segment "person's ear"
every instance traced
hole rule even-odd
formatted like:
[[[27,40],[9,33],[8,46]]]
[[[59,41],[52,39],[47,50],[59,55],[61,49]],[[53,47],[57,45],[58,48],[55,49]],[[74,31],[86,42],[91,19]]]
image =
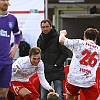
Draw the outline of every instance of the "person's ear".
[[[84,35],[84,40],[86,40],[86,37]]]
[[[96,43],[97,38],[96,40],[95,38],[94,42]]]
[[[29,54],[29,58],[32,58],[30,56]]]
[[[8,2],[8,6],[11,6],[10,2],[9,4]]]

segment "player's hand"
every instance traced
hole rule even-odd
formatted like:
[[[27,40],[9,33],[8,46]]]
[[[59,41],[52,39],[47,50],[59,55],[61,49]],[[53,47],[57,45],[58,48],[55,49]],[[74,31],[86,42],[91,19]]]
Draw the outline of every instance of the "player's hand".
[[[68,34],[67,33],[66,30],[62,30],[60,31],[59,42],[60,44],[64,45],[64,41],[66,37],[64,36]]]
[[[14,57],[17,51],[18,47],[17,43],[16,45],[12,47],[9,53],[9,57],[11,58],[15,58]]]
[[[60,35],[65,35],[63,36],[67,35],[67,31],[65,30],[61,30],[60,33]]]
[[[55,91],[52,87],[50,90],[49,88],[49,92],[55,92]]]

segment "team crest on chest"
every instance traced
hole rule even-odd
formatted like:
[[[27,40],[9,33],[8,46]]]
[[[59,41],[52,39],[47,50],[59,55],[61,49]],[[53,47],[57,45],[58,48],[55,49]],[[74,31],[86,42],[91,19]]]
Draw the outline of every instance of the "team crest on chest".
[[[13,22],[8,22],[10,28],[14,27],[13,26]]]

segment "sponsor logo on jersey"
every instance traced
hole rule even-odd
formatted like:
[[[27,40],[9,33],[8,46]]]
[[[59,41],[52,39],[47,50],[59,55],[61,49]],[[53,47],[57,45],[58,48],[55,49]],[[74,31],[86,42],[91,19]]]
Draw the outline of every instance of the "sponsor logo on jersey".
[[[0,36],[6,37],[10,37],[10,35],[7,35],[7,31],[6,31],[2,29],[0,31]]]
[[[12,68],[12,71],[15,72],[17,71],[17,68]]]
[[[10,28],[14,27],[13,26],[13,22],[8,22]]]

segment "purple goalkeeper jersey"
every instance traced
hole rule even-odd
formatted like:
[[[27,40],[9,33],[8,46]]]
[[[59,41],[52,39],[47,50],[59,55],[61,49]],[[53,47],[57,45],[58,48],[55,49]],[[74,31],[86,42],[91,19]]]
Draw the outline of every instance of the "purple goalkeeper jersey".
[[[9,58],[9,52],[11,48],[10,43],[11,35],[11,31],[12,31],[14,35],[18,35],[19,33],[19,31],[17,19],[14,15],[8,13],[7,15],[0,15],[0,64],[5,64],[3,63],[8,64],[12,64],[12,60],[13,62],[12,58]]]

